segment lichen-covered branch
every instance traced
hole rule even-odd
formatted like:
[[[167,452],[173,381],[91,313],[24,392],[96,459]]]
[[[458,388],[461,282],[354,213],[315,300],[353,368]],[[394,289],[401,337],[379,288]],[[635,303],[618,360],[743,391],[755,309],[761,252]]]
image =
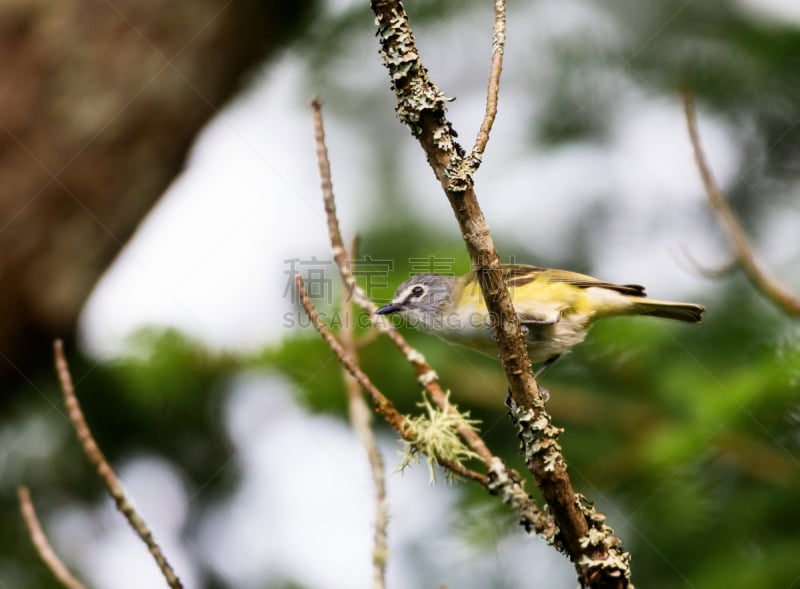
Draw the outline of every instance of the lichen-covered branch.
[[[517,317],[503,281],[499,258],[474,190],[473,174],[474,167],[454,138],[452,126],[445,116],[446,96],[430,79],[421,61],[402,2],[398,0],[371,0],[371,6],[376,16],[381,55],[388,70],[396,100],[396,113],[424,149],[428,161],[447,196],[458,222],[478,279],[495,332],[499,353],[510,388],[512,415],[519,431],[528,468],[534,475],[559,529],[563,548],[574,562],[581,584],[590,587],[628,587],[630,578],[629,557],[619,546],[619,541],[606,526],[599,535],[592,526],[593,515],[573,489],[557,439],[560,430],[553,426],[533,375]]]
[[[173,589],[182,589],[182,585],[154,537],[149,527],[139,514],[126,494],[115,473],[97,444],[86,421],[76,396],[72,379],[64,353],[62,340],[55,340],[54,345],[55,364],[69,416],[85,454],[94,467],[120,512],[125,516],[131,526],[147,547],[157,564],[168,584]]]
[[[396,110],[401,122],[407,125],[423,147],[435,174],[444,188],[458,221],[471,258],[476,268],[489,310],[493,317],[500,350],[514,395],[520,397],[523,406],[531,406],[539,396],[514,310],[502,280],[500,262],[486,222],[475,195],[470,167],[465,165],[464,150],[455,142],[450,122],[445,117],[446,99],[442,91],[431,82],[418,54],[402,3],[395,0],[372,0],[372,6],[377,18],[382,56],[389,71],[397,101]]]
[[[68,589],[86,589],[85,585],[78,580],[69,570],[53,549],[39,521],[27,487],[21,486],[18,490],[18,497],[20,509],[31,539],[41,559],[61,584]]]
[[[709,202],[719,221],[735,253],[737,265],[743,269],[753,285],[765,296],[772,301],[786,313],[796,317],[800,316],[800,297],[794,294],[776,278],[768,273],[757,259],[752,244],[733,211],[730,207],[712,174],[700,141],[696,114],[692,94],[688,91],[683,91],[682,96],[689,135],[698,168]]]

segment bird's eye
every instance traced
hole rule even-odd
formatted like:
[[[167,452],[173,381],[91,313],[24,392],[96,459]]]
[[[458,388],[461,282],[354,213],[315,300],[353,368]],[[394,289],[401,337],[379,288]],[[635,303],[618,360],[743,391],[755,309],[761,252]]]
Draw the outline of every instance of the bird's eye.
[[[422,296],[424,292],[424,288],[421,286],[416,286],[412,289],[411,294],[416,298],[418,298]]]

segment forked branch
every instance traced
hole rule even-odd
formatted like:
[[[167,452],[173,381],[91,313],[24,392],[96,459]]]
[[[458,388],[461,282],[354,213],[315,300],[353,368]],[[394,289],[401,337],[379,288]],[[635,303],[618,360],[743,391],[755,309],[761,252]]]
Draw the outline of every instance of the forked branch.
[[[685,90],[682,95],[689,136],[697,165],[709,203],[717,217],[735,254],[735,263],[743,269],[753,285],[765,296],[772,301],[786,313],[800,318],[800,299],[776,278],[768,273],[757,258],[753,246],[735,214],[728,203],[714,178],[702,147],[698,129],[696,113],[692,94]]]

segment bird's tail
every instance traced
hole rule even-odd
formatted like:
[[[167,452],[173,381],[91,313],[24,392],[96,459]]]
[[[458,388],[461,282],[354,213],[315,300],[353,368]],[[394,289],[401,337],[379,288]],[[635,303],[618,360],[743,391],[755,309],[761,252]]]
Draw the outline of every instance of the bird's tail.
[[[702,316],[705,310],[704,306],[696,304],[661,301],[638,297],[631,297],[632,304],[627,310],[626,314],[635,315],[659,317],[691,323],[698,323],[702,321]]]

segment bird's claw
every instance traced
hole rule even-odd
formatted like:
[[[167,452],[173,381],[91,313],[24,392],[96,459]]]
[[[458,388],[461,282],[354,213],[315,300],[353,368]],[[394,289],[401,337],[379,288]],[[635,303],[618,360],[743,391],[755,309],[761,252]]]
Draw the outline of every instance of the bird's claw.
[[[549,390],[542,386],[538,386],[538,391],[542,398],[545,403],[550,400],[550,395]],[[512,399],[512,392],[510,386],[507,390],[507,394],[505,399],[505,403],[506,407],[511,408]]]
[[[547,403],[550,399],[550,395],[549,390],[543,387],[539,386],[538,389],[540,395],[541,395],[543,402]]]

